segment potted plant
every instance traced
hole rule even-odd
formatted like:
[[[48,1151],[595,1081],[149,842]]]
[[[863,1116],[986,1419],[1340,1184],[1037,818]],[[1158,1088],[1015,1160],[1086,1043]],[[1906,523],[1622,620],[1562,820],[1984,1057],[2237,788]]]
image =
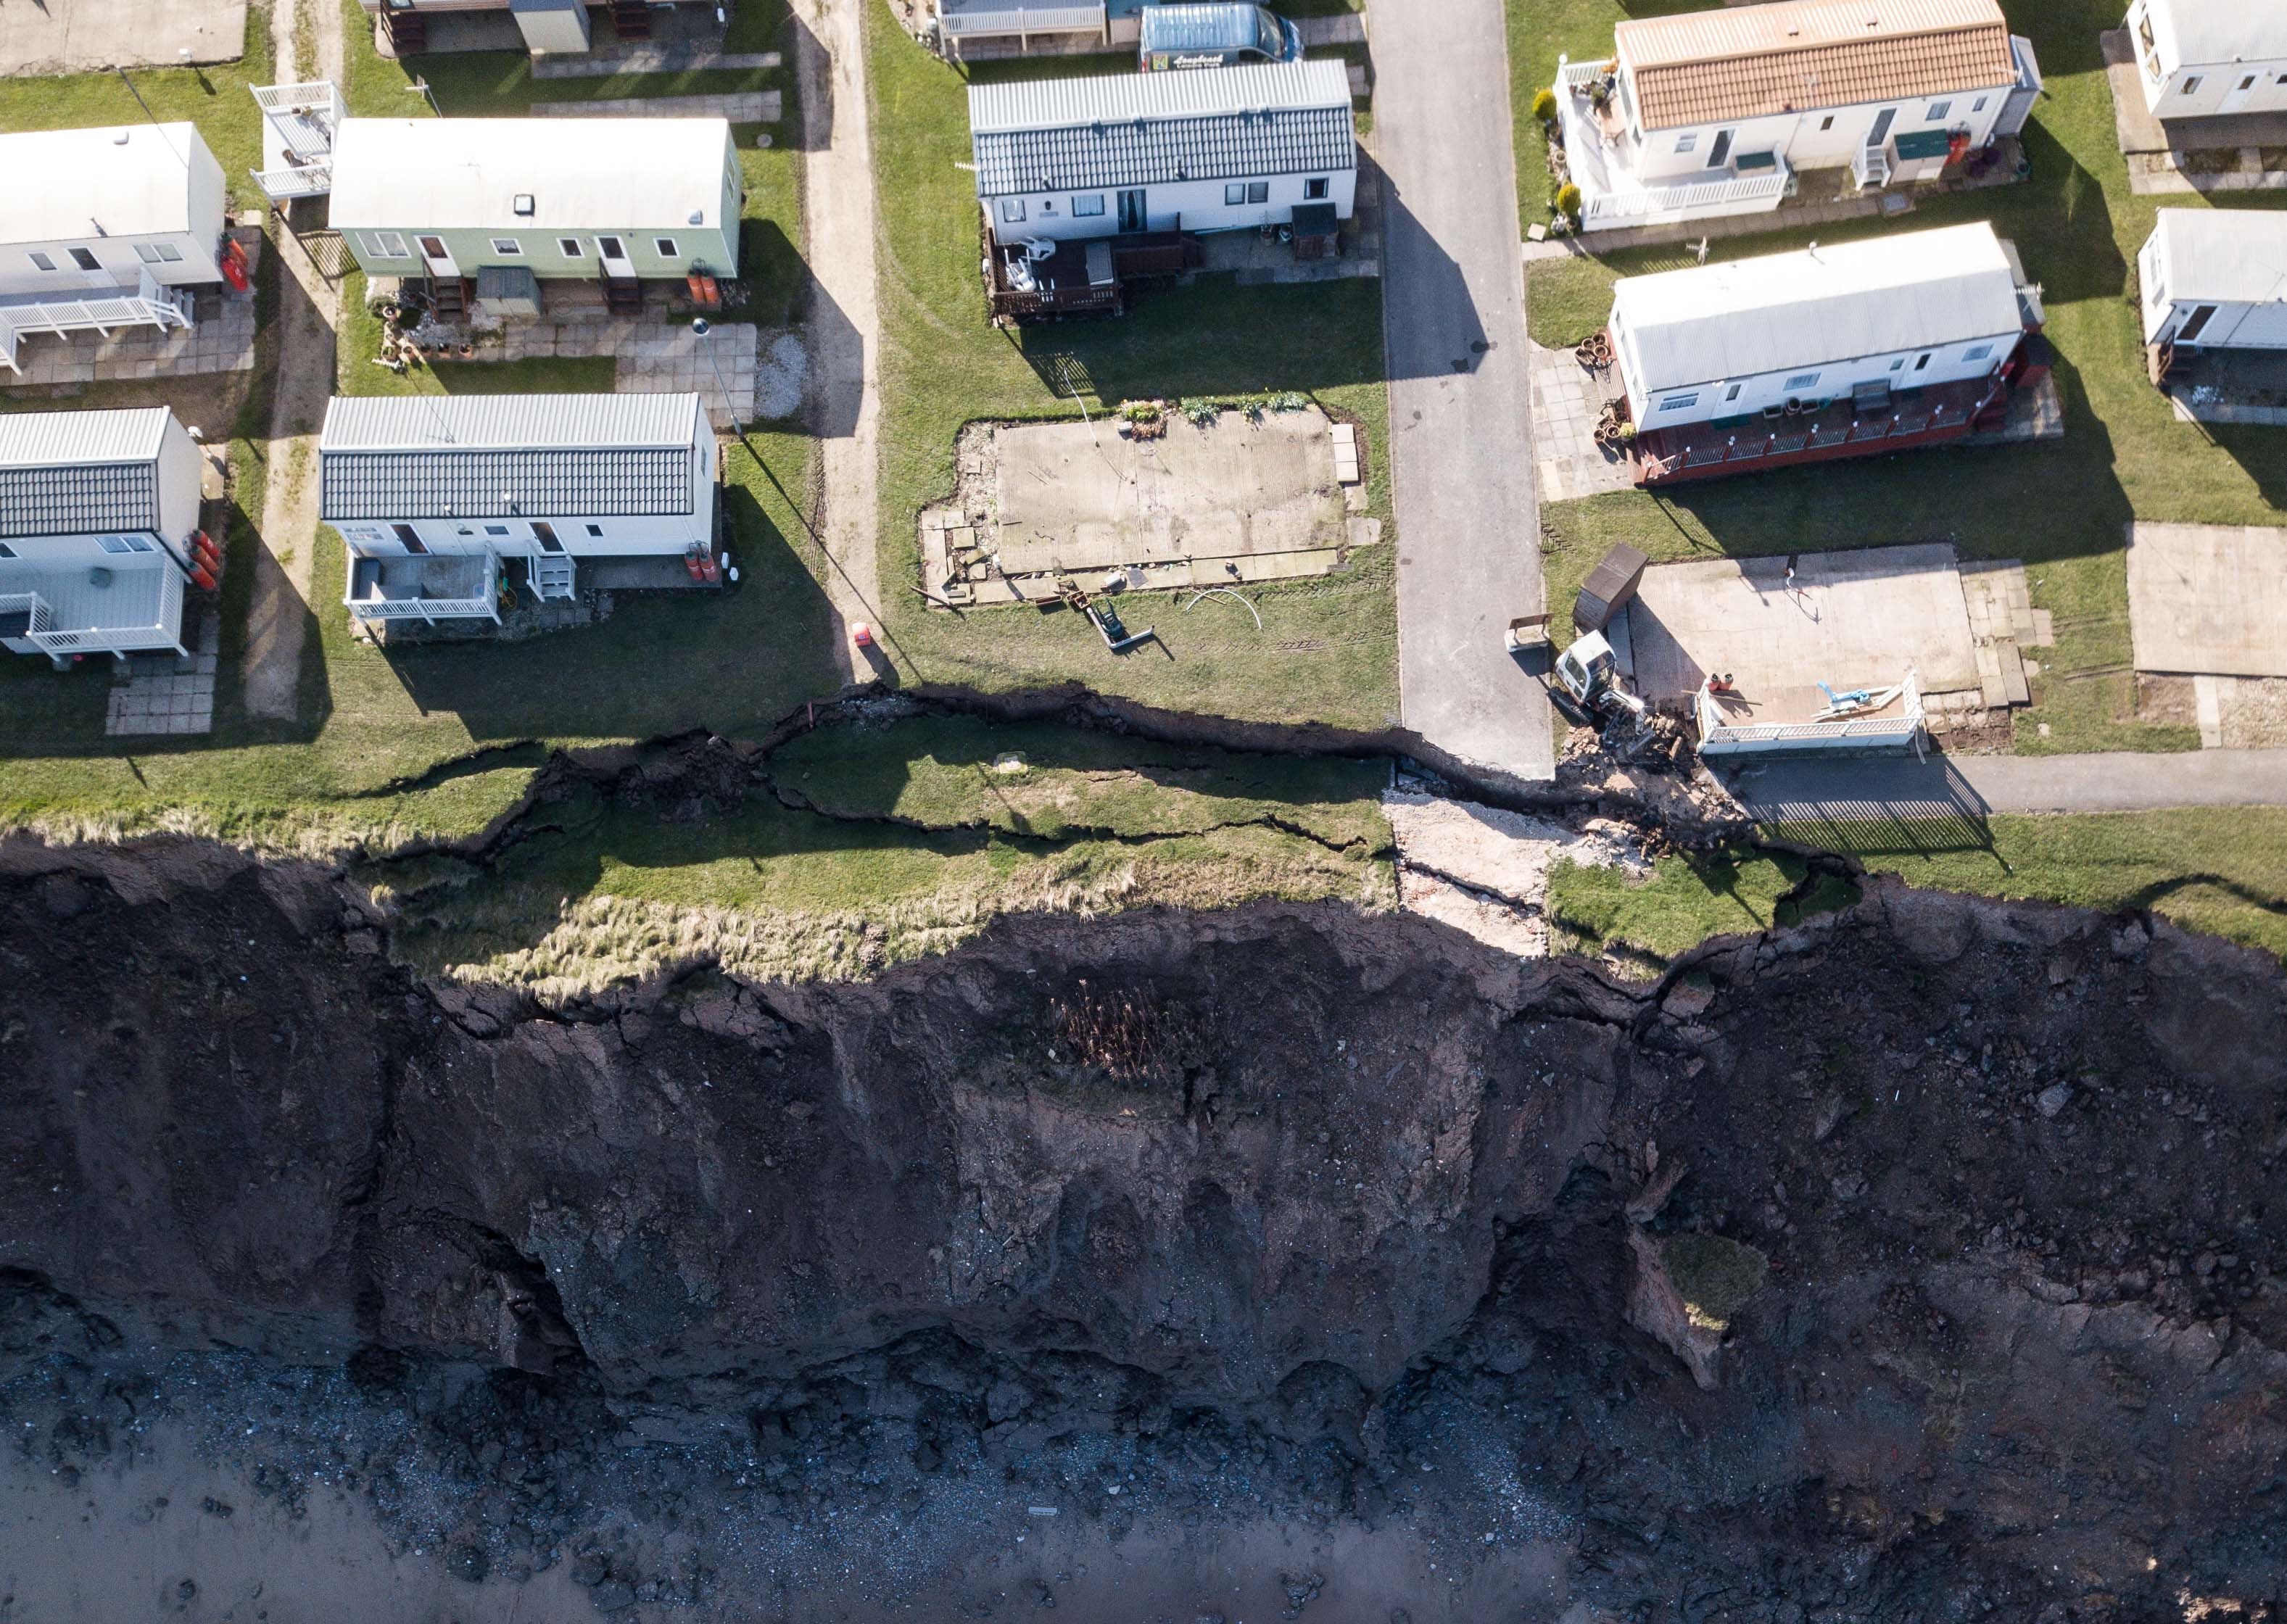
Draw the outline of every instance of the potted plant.
[[[1554,90],[1544,87],[1535,91],[1531,105],[1532,115],[1546,127],[1556,119],[1558,108]]]
[[[1555,208],[1559,217],[1569,225],[1578,225],[1584,198],[1578,184],[1568,181],[1558,188],[1555,200]]]

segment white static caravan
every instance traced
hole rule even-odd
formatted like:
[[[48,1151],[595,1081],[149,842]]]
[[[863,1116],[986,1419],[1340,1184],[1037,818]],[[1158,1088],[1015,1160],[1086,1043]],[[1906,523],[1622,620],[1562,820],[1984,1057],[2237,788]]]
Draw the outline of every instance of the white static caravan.
[[[1801,170],[1847,170],[1860,187],[1936,178],[1947,163],[2021,130],[2042,83],[2030,40],[2011,36],[1997,0],[1786,0],[1770,4],[1619,22],[1612,57],[1602,64],[1560,63],[1559,112],[1570,174],[1582,191],[1583,225],[1591,231],[1775,210]]]
[[[329,219],[363,270],[372,275],[464,281],[491,267],[528,271],[534,278],[601,280],[607,283],[682,278],[698,270],[724,278],[737,275],[744,181],[728,121],[721,118],[387,119],[349,117],[333,133]]]
[[[1357,166],[1356,134],[1346,66],[1332,59],[1214,70],[974,85],[969,94],[977,193],[997,242],[1079,240],[1151,231],[1210,232],[1288,224],[1298,206],[1331,204],[1338,219],[1352,216]]]
[[[2287,214],[2267,210],[2164,209],[2138,257],[2144,341],[2188,351],[2287,349]]]
[[[0,135],[0,366],[16,371],[19,337],[30,332],[108,331],[131,326],[184,327],[193,324],[192,289],[222,281],[227,190],[222,170],[192,123],[178,123]]]
[[[77,655],[170,649],[181,654],[182,606],[201,502],[202,456],[188,432],[165,407],[135,409],[0,414],[0,646],[21,654],[46,654],[60,669]]]
[[[347,605],[360,621],[497,616],[503,559],[523,559],[526,586],[541,599],[574,596],[579,558],[712,556],[719,519],[717,440],[696,393],[642,394],[334,398],[320,440],[320,519],[338,529],[351,555]]]
[[[2125,21],[2139,66],[2139,79],[2149,111],[2162,121],[2287,111],[2287,8],[2275,0],[2135,0]]]
[[[1861,385],[1879,384],[1895,393],[1979,378],[1998,371],[2016,350],[2030,323],[2016,266],[1990,226],[1980,222],[1618,280],[1610,324],[1618,368],[1638,431],[1670,429],[1850,400]]]

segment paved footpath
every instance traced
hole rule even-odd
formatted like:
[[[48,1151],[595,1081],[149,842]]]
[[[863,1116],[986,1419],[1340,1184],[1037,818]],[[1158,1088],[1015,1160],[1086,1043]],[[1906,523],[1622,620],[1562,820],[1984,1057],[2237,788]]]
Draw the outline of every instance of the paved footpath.
[[[1717,774],[1747,810],[1758,817],[1839,820],[1864,818],[1911,820],[1932,816],[1977,817],[1988,813],[2131,812],[2187,806],[2287,804],[2287,749],[2211,750],[2174,754],[2107,753],[2045,757],[1931,755],[1927,761],[1883,757],[1771,761]]]
[[[1398,568],[1402,721],[1435,748],[1525,780],[1553,777],[1551,709],[1539,685],[1507,655],[1501,639],[1508,619],[1543,607],[1529,408],[1528,362],[1503,12],[1500,0],[1444,0],[1405,6],[1402,21],[1375,29],[1374,153],[1385,173],[1383,280]]]

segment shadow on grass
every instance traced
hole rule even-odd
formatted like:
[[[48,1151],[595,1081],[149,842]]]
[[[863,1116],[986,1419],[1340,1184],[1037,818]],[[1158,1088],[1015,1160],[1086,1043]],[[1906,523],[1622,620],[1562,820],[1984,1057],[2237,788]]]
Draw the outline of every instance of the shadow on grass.
[[[735,483],[723,488],[732,553],[742,579],[732,590],[617,593],[611,616],[599,625],[506,643],[492,640],[401,645],[384,654],[405,692],[423,714],[451,713],[479,741],[603,736],[640,738],[702,725],[724,732],[764,726],[821,690],[816,662],[830,635],[832,615],[825,593],[782,532],[748,490]]]
[[[1718,770],[1717,776],[1755,820],[1776,837],[1836,852],[1861,855],[1931,857],[1942,853],[1985,852],[2003,874],[2012,871],[1992,838],[1990,805],[1946,756],[1935,754],[1919,762],[1910,757],[1781,759]]]

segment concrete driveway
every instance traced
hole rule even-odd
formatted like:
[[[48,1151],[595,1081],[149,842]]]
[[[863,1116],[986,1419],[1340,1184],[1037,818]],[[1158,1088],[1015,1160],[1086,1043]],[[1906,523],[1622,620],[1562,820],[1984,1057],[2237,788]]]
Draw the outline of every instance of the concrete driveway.
[[[1398,580],[1402,721],[1437,750],[1525,780],[1553,777],[1551,710],[1539,685],[1506,654],[1501,638],[1508,620],[1542,608],[1537,504],[1528,420],[1529,377],[1505,35],[1500,0],[1451,0],[1404,7],[1375,31],[1374,150],[1386,175],[1383,266],[1392,464],[1399,545]]]

